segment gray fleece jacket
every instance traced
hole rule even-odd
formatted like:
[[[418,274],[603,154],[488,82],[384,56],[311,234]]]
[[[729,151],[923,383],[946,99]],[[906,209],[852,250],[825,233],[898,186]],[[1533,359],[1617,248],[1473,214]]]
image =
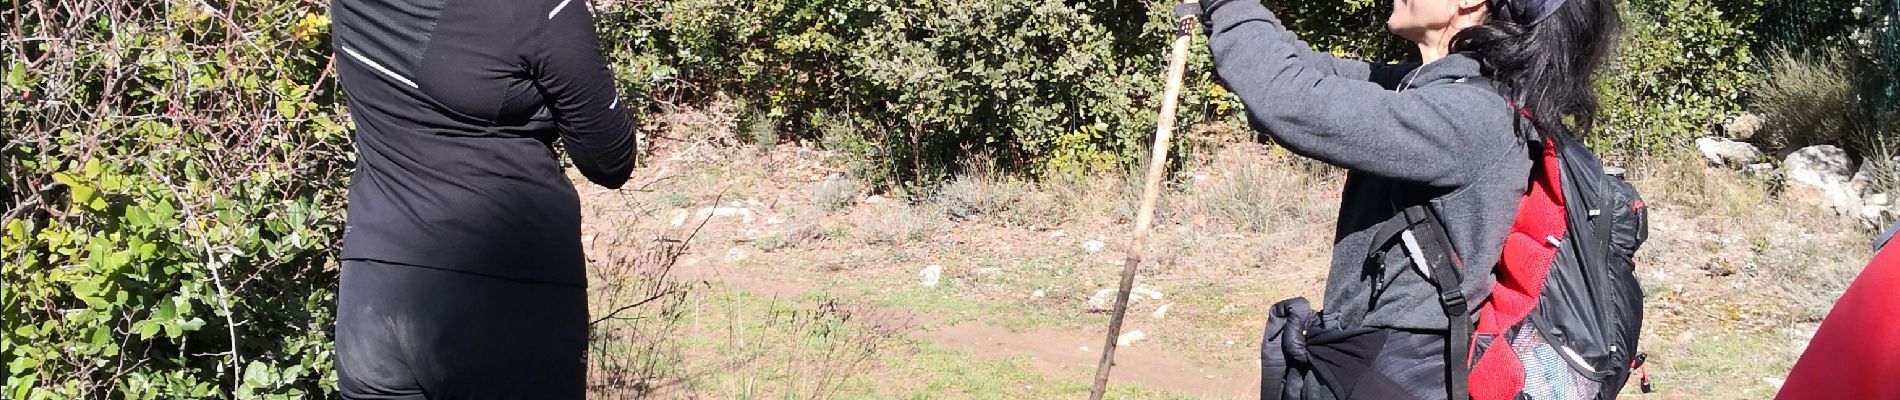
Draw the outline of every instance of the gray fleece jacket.
[[[1516,113],[1481,74],[1479,61],[1459,53],[1425,65],[1378,65],[1334,58],[1314,51],[1287,29],[1257,0],[1214,0],[1208,7],[1210,46],[1217,74],[1244,103],[1250,125],[1295,153],[1347,169],[1324,305],[1346,327],[1364,326],[1441,330],[1448,325],[1431,284],[1413,267],[1401,246],[1392,246],[1381,265],[1369,265],[1367,255],[1376,227],[1407,207],[1428,202],[1442,217],[1453,245],[1464,263],[1464,290],[1474,311],[1496,279],[1491,275],[1527,184],[1531,163],[1526,145],[1515,132]]]

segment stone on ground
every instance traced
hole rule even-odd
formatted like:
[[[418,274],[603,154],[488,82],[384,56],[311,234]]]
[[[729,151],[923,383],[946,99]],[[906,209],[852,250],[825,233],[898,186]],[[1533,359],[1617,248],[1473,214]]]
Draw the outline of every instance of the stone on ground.
[[[1752,164],[1763,157],[1761,151],[1751,144],[1719,138],[1700,138],[1695,141],[1697,148],[1706,161],[1712,165],[1721,166],[1742,166]]]

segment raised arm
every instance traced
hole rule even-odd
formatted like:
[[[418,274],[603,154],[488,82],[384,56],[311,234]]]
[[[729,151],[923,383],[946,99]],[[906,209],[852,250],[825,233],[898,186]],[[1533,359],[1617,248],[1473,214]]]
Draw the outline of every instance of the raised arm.
[[[1210,42],[1216,72],[1245,105],[1250,123],[1296,153],[1341,167],[1391,178],[1449,187],[1463,185],[1478,164],[1494,160],[1517,143],[1514,135],[1509,134],[1513,117],[1501,96],[1476,84],[1444,85],[1395,92],[1361,77],[1341,74],[1342,68],[1317,68],[1301,54],[1311,51],[1294,41],[1261,39],[1289,36],[1267,9],[1254,0],[1216,0],[1219,4],[1209,12],[1212,34]],[[1441,62],[1467,62],[1475,72],[1475,61],[1465,58]],[[1434,64],[1423,68],[1460,67]]]
[[[1212,25],[1213,19],[1208,16],[1214,12],[1230,13],[1235,10],[1220,11],[1230,6],[1265,8],[1257,0],[1202,0],[1203,24],[1210,38],[1228,37],[1232,40],[1251,42],[1274,42],[1287,44],[1295,57],[1315,71],[1331,76],[1357,80],[1367,80],[1384,83],[1396,83],[1398,77],[1415,68],[1416,64],[1395,65],[1375,64],[1357,60],[1340,58],[1313,50],[1310,44],[1301,40],[1270,12],[1249,15],[1252,21],[1271,25],[1279,29],[1264,30],[1258,29],[1217,29]]]

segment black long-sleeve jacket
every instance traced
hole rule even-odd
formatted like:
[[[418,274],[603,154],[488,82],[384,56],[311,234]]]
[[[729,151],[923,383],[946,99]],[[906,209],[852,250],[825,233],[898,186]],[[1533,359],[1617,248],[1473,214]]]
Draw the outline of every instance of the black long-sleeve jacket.
[[[359,156],[350,189],[343,259],[367,259],[523,280],[585,285],[578,197],[557,158],[553,143],[559,140],[582,174],[595,183],[615,189],[627,180],[634,160],[633,124],[619,99],[599,48],[587,0],[333,0],[333,42],[338,72],[355,126]]]

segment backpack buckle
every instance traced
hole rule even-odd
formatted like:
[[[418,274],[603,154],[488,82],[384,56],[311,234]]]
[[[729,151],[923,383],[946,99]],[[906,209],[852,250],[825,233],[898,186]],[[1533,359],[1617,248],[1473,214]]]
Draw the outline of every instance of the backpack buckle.
[[[1467,310],[1467,305],[1466,298],[1463,294],[1461,288],[1455,286],[1448,288],[1441,288],[1439,295],[1439,300],[1444,307],[1447,315],[1454,316],[1461,316],[1466,314]]]

